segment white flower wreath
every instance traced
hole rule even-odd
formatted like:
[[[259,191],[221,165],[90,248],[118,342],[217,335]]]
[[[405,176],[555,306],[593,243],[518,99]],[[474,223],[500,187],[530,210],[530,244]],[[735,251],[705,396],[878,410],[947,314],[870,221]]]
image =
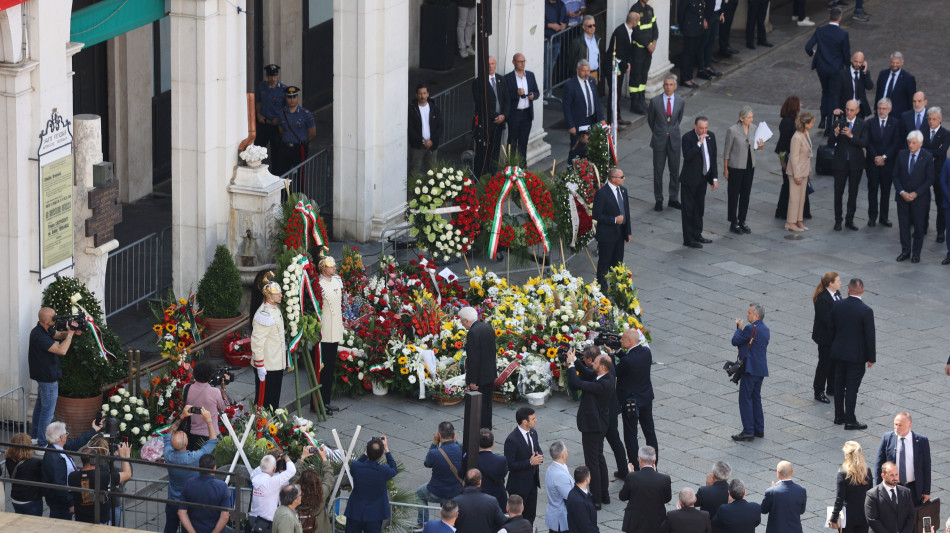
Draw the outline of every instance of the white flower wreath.
[[[417,247],[430,253],[436,262],[445,262],[453,260],[460,256],[463,250],[467,249],[469,238],[462,235],[462,231],[442,216],[463,210],[465,206],[454,206],[453,201],[464,188],[473,182],[464,176],[464,171],[451,168],[443,168],[439,170],[430,170],[424,175],[410,177],[410,191],[411,197],[407,210],[407,218],[411,225],[410,235],[417,237]]]

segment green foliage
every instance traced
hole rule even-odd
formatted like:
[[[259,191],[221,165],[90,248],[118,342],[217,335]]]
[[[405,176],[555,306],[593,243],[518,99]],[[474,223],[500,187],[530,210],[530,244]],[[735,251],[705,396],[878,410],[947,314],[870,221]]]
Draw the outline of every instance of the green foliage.
[[[616,166],[610,152],[607,130],[598,124],[591,128],[591,134],[587,152],[587,159],[597,166],[601,179],[606,180],[609,169]]]
[[[91,329],[80,335],[74,336],[67,354],[60,359],[63,373],[59,386],[59,395],[72,398],[88,398],[101,394],[103,386],[119,381],[125,376],[126,360],[121,341],[115,333],[103,325],[102,319],[103,313],[101,304],[82,282],[75,278],[57,276],[55,281],[43,291],[43,306],[52,308],[58,314],[70,314],[82,307],[100,328],[100,334],[106,349],[116,356],[106,361],[102,356]],[[79,295],[79,300],[74,304],[71,299],[75,295]]]
[[[201,308],[203,317],[219,319],[234,318],[240,315],[240,306],[243,290],[239,272],[227,247],[223,245],[218,245],[213,259],[206,272],[199,283],[196,295],[197,301]]]

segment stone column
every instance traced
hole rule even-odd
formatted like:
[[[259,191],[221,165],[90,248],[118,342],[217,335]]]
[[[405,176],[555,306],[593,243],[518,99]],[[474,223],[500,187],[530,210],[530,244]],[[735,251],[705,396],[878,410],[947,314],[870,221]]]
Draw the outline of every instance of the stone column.
[[[196,287],[212,256],[216,245],[227,241],[228,223],[228,198],[226,188],[238,159],[238,143],[247,136],[245,44],[246,40],[246,17],[227,2],[216,0],[170,0],[172,117],[173,271],[175,293],[184,297]]]
[[[119,198],[122,203],[131,203],[151,193],[153,177],[152,140],[152,126],[153,38],[151,25],[146,25],[109,40],[109,81],[111,88],[109,127],[114,134],[110,136],[110,152],[119,186]]]
[[[94,243],[94,238],[85,236],[85,221],[94,214],[89,207],[88,192],[94,188],[93,177],[93,166],[103,161],[101,131],[101,116],[88,114],[75,115],[73,123],[74,145],[73,226],[75,234],[75,275],[101,301],[105,302],[105,276],[109,252],[118,248],[119,242],[113,239],[98,247]]]
[[[334,0],[333,135],[333,174],[334,238],[364,242],[378,238],[382,229],[402,223],[406,203],[408,74],[408,0]]]
[[[302,86],[303,75],[302,54],[304,25],[309,22],[303,20],[303,2],[299,0],[265,0],[263,4],[263,57],[264,65],[273,63],[281,66],[281,81],[287,85]],[[264,79],[264,71],[252,73],[252,77],[255,81],[255,88],[257,81]]]
[[[673,66],[669,59],[669,54],[671,14],[671,0],[651,0],[649,4],[653,7],[656,17],[656,23],[659,30],[659,35],[650,70],[646,90],[646,97],[649,98],[661,92],[663,79]]]

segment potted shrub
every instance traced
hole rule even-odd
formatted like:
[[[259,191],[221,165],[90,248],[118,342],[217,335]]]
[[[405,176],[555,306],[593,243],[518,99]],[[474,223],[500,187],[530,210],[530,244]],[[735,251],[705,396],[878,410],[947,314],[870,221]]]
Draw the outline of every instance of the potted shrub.
[[[58,277],[43,291],[43,306],[52,308],[58,314],[68,315],[84,310],[99,328],[98,336],[105,348],[115,356],[104,356],[90,326],[83,334],[75,336],[66,355],[60,359],[63,375],[59,383],[59,392],[54,419],[66,422],[68,431],[77,435],[87,430],[92,420],[101,407],[103,388],[126,377],[126,359],[119,337],[103,324],[103,311],[100,303],[84,284],[74,277]]]
[[[207,323],[206,335],[210,336],[220,331],[240,315],[240,307],[242,296],[242,285],[239,272],[227,247],[223,245],[218,245],[213,259],[198,285],[196,296],[203,318]],[[210,356],[215,357],[223,357],[222,342],[214,342],[209,348]]]

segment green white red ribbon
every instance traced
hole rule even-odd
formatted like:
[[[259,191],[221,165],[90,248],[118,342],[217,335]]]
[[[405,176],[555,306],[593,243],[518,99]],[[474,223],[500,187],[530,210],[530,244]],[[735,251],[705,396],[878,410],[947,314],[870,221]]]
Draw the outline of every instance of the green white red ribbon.
[[[324,246],[324,242],[319,230],[319,226],[317,222],[318,216],[315,209],[310,203],[304,204],[303,201],[299,201],[293,210],[300,212],[304,221],[305,228],[304,233],[304,238],[306,242],[311,236],[317,246]]]
[[[517,187],[522,199],[522,206],[528,214],[541,236],[541,242],[546,253],[550,251],[550,246],[545,227],[539,212],[533,202],[524,180],[526,174],[520,167],[514,166],[504,168],[505,181],[500,190],[494,211],[490,233],[489,250],[489,256],[492,260],[496,257],[502,223],[504,202],[513,187]]]
[[[309,295],[311,301],[317,313],[317,319],[320,320],[321,312],[321,308],[315,297],[306,268],[310,263],[308,258],[302,255],[297,262],[301,268],[300,273],[300,284],[298,288],[300,295],[300,311],[303,315],[305,296]],[[292,367],[293,363],[291,355],[296,348],[298,347],[303,335],[303,328],[300,327],[297,334],[288,345],[287,356],[287,368]]]
[[[611,133],[612,129],[610,125],[603,121],[599,124],[605,131],[607,138],[611,156],[613,160],[613,165],[617,165],[617,160],[615,148],[613,140]]]
[[[303,435],[310,444],[312,446],[316,448],[318,445],[314,441],[310,435],[308,431],[305,430],[305,426],[295,426],[292,431],[293,435],[298,433]]]
[[[101,329],[97,326],[87,310],[77,302],[75,305],[82,311],[85,317],[85,322],[91,326],[90,330],[96,342],[99,349],[100,355],[107,363],[109,360],[108,356],[112,356],[113,360],[117,357],[109,351],[104,345],[104,343],[101,337]]]

